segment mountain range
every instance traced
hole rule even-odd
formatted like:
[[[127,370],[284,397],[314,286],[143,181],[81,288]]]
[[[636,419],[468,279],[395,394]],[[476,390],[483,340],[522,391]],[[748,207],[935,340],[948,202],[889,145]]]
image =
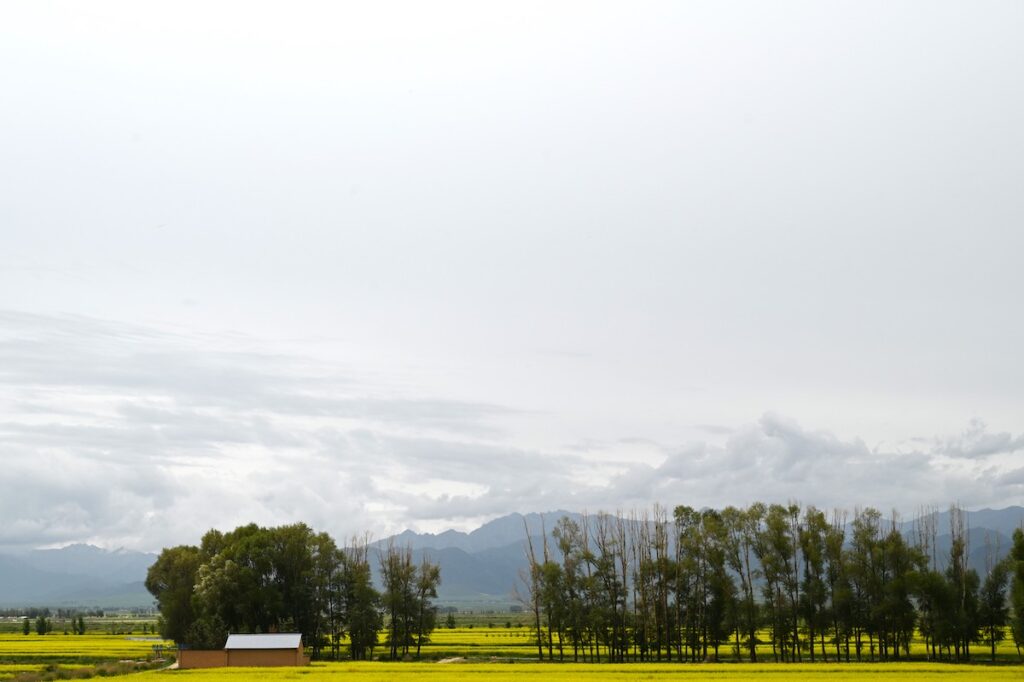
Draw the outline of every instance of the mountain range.
[[[143,585],[148,567],[155,561],[157,555],[120,549],[111,551],[90,545],[75,544],[58,549],[33,550],[28,552],[0,555],[0,605],[8,607],[25,606],[133,608],[152,606],[153,600]]]
[[[526,528],[539,549],[545,532],[549,535],[559,519],[567,515],[579,521],[583,517],[572,511],[523,514],[514,513],[497,518],[470,532],[450,531],[435,534],[407,531],[374,543],[373,550],[378,552],[390,542],[412,548],[417,562],[425,555],[441,566],[442,583],[439,592],[439,603],[463,608],[503,610],[516,603],[513,593],[527,564],[525,550]],[[152,606],[153,601],[143,584],[148,567],[155,561],[157,555],[126,550],[107,550],[88,545],[77,544],[58,549],[35,550],[14,554],[0,554],[0,606],[13,607],[22,606],[140,608]],[[1010,547],[1012,531],[1024,524],[1024,507],[1017,506],[999,510],[985,509],[968,513],[971,537],[969,564],[984,575],[990,546],[1001,557]],[[948,553],[950,542],[948,511],[939,514],[936,554],[940,557]],[[912,531],[912,521],[899,526],[908,536]]]

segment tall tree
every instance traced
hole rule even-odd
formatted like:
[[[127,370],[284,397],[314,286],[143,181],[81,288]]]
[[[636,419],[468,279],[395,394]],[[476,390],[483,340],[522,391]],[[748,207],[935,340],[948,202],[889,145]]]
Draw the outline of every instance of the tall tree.
[[[378,634],[382,627],[381,596],[373,586],[372,573],[369,561],[368,536],[361,539],[353,539],[351,546],[342,553],[345,577],[342,586],[343,594],[342,599],[344,615],[349,637],[352,660],[365,660],[370,657],[378,641]]]
[[[158,625],[161,636],[180,645],[187,642],[186,636],[195,619],[193,607],[193,594],[198,570],[202,562],[199,548],[191,546],[178,546],[163,550],[148,571],[145,583],[146,588],[156,599],[160,614]]]
[[[1009,611],[1006,598],[1007,584],[1010,573],[1010,565],[1008,561],[996,561],[991,564],[981,588],[979,610],[979,622],[983,629],[985,640],[989,643],[991,660],[994,661],[996,657],[996,648],[999,642],[1005,638],[1005,628],[1008,623]]]
[[[417,598],[416,656],[420,657],[422,644],[428,641],[431,633],[436,625],[437,610],[431,600],[437,598],[437,589],[441,582],[440,566],[429,561],[428,557],[424,555],[418,570],[418,575],[416,580]]]
[[[1019,657],[1024,646],[1024,530],[1017,528],[1013,534],[1013,543],[1010,555],[1010,566],[1012,575],[1011,592],[1011,604],[1012,614],[1011,627],[1012,633]]]
[[[803,560],[803,579],[801,609],[808,631],[810,660],[815,662],[815,637],[820,635],[822,659],[826,657],[825,650],[825,604],[827,596],[826,571],[826,549],[827,537],[830,526],[824,513],[811,505],[804,511],[804,521],[800,529],[799,538],[800,549]]]

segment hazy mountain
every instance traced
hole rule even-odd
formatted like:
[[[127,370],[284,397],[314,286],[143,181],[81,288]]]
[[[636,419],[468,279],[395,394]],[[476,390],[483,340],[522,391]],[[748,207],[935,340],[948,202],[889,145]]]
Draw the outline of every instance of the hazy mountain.
[[[525,537],[524,530],[524,522],[528,526],[532,535],[540,535],[543,527],[549,534],[559,519],[566,516],[576,519],[582,518],[581,514],[561,510],[551,512],[522,514],[514,513],[495,519],[468,533],[451,530],[436,534],[427,533],[419,534],[408,530],[402,533],[377,542],[375,546],[383,546],[390,540],[401,546],[411,546],[414,550],[423,549],[442,549],[453,548],[460,549],[468,553],[474,553],[523,541]]]
[[[81,544],[57,549],[32,551],[19,554],[0,554],[0,606],[72,606],[145,607],[154,603],[143,584],[148,567],[155,561],[157,555],[123,550],[109,550]],[[399,545],[412,547],[417,561],[425,554],[441,566],[442,583],[439,592],[442,604],[493,604],[496,608],[513,603],[512,593],[526,564],[524,528],[528,528],[539,553],[545,531],[549,537],[559,518],[567,516],[580,520],[582,515],[564,511],[523,514],[514,513],[493,520],[470,532],[448,531],[437,534],[419,534],[408,531],[374,544],[376,552],[392,541]],[[970,530],[969,564],[984,575],[990,554],[996,558],[1004,556],[1010,547],[1012,532],[1024,522],[1024,506],[996,510],[986,509],[967,513]],[[938,517],[936,553],[941,568],[950,548],[949,513],[943,511]],[[903,533],[912,534],[913,522],[902,524]]]
[[[143,585],[147,569],[156,560],[156,555],[122,550],[109,551],[94,546],[78,544],[59,549],[37,550],[15,555],[0,555],[0,604],[7,606],[43,606],[142,607],[152,605],[153,599]]]
[[[568,516],[580,521],[581,514],[562,511],[540,514],[511,514],[494,520],[469,533],[450,531],[438,534],[419,534],[409,531],[378,542],[376,547],[384,547],[390,540],[401,546],[408,545],[415,550],[417,562],[424,553],[441,566],[442,584],[438,594],[442,602],[478,599],[510,603],[513,589],[519,582],[520,572],[526,568],[524,519],[539,553],[542,541],[542,526],[549,537],[559,518]],[[1005,556],[1011,544],[1012,531],[1024,524],[1024,506],[997,510],[985,509],[967,513],[967,519],[970,529],[969,565],[984,576],[991,549],[992,558],[998,559]],[[936,554],[941,569],[952,545],[949,530],[949,511],[939,513],[937,525]],[[914,525],[909,521],[902,524],[903,532],[909,535]]]

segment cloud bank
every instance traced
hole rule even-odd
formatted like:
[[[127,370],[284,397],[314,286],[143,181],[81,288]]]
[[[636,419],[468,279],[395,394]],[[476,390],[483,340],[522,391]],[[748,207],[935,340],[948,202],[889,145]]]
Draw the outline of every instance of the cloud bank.
[[[662,504],[718,505],[794,499],[824,506],[872,505],[911,512],[916,505],[958,502],[970,506],[997,506],[1018,501],[1024,493],[1024,468],[1014,464],[1024,446],[1024,435],[991,432],[977,419],[958,434],[908,439],[909,445],[885,449],[802,426],[793,418],[769,412],[739,427],[695,427],[719,439],[666,446],[634,436],[613,444],[580,436],[582,445],[541,447],[518,444],[506,421],[533,418],[515,407],[418,394],[397,377],[368,376],[308,357],[259,350],[258,339],[194,336],[85,317],[36,315],[9,311],[0,313],[0,440],[3,451],[0,546],[40,546],[82,541],[143,549],[196,540],[205,529],[253,521],[270,524],[302,520],[342,537],[366,529],[380,535],[410,527],[432,530],[468,526],[508,512],[561,508],[598,510]]]

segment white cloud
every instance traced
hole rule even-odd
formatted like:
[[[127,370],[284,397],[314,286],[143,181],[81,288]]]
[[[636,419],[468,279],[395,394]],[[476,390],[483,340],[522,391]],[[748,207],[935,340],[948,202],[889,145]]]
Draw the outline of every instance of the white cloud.
[[[987,426],[983,420],[975,418],[970,423],[966,429],[956,436],[935,440],[935,451],[948,456],[958,458],[977,459],[999,454],[1010,454],[1024,449],[1024,433],[1015,437],[1011,433],[1005,432],[992,433],[987,430]]]
[[[1020,472],[998,459],[1017,442],[1006,433],[989,433],[978,420],[957,436],[931,439],[935,447],[905,452],[872,450],[859,438],[843,439],[828,431],[803,428],[796,420],[769,411],[756,421],[711,434],[726,437],[721,443],[695,441],[671,449],[639,436],[606,441],[581,435],[576,445],[546,448],[517,446],[501,424],[505,418],[547,418],[498,405],[395,394],[392,383],[378,384],[311,359],[232,349],[233,339],[194,338],[85,318],[61,318],[5,313],[0,353],[0,434],[4,450],[1,545],[34,545],[86,541],[151,549],[167,544],[195,540],[208,526],[227,527],[251,521],[270,524],[302,520],[344,537],[367,528],[379,535],[411,526],[433,530],[466,524],[511,512],[556,509],[617,509],[654,504],[708,506],[794,499],[824,507],[866,505],[910,511],[918,504],[998,505],[1019,499]],[[968,457],[974,466],[953,466]]]

